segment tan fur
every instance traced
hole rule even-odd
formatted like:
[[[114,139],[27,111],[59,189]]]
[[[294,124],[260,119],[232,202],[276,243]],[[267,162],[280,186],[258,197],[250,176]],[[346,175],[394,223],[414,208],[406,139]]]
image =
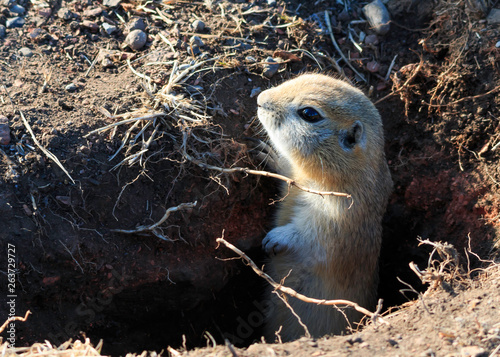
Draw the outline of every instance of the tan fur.
[[[350,200],[342,197],[322,197],[293,188],[280,207],[276,221],[276,228],[270,231],[263,242],[264,248],[272,257],[268,265],[268,271],[278,281],[290,273],[284,284],[310,297],[325,299],[348,299],[370,309],[375,303],[378,280],[378,262],[381,240],[381,221],[393,186],[383,149],[383,132],[381,119],[375,107],[361,91],[344,82],[324,75],[306,74],[263,92],[258,97],[258,116],[280,157],[279,164],[281,173],[292,178],[302,185],[316,190],[345,192],[351,194],[355,203],[349,208]],[[289,297],[289,302],[314,337],[344,332],[347,324],[344,317],[332,307],[320,306],[305,303]],[[267,319],[266,334],[268,341],[273,341],[277,330],[282,327],[280,335],[285,340],[293,340],[303,335],[304,331],[285,305],[276,298],[270,296],[271,306]],[[307,107],[315,109],[325,119],[314,123],[303,120],[297,111]],[[359,140],[352,148],[346,138],[351,133],[359,133]],[[349,308],[346,313],[351,323],[359,320],[360,315]],[[283,195],[289,190],[284,187]]]

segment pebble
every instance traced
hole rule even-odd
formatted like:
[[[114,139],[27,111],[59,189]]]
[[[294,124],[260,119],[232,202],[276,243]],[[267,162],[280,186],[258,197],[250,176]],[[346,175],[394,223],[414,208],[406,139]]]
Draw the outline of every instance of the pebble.
[[[496,8],[492,8],[486,19],[489,25],[490,24],[496,24],[500,23],[500,9]]]
[[[57,12],[57,16],[62,19],[66,21],[69,21],[74,17],[72,12],[68,9],[66,8],[62,8]]]
[[[486,353],[485,349],[477,346],[466,346],[468,347],[463,347],[461,350],[461,356],[466,357],[478,357],[482,356]]]
[[[126,27],[126,32],[130,32],[137,29],[144,31],[146,30],[146,23],[143,18],[137,17],[133,17],[128,23]]]
[[[84,16],[91,17],[95,17],[100,16],[102,12],[102,8],[98,7],[94,8],[88,9],[84,11]]]
[[[15,17],[13,18],[7,19],[6,23],[6,27],[8,28],[23,27],[25,23],[25,20],[21,17]]]
[[[46,33],[42,28],[33,28],[28,34],[28,36],[32,41],[37,42],[41,41],[45,37]]]
[[[50,17],[52,12],[50,8],[41,8],[38,10],[38,14],[43,17],[47,18]]]
[[[112,8],[116,7],[120,4],[121,0],[104,0],[103,3],[104,6]]]
[[[279,64],[271,57],[267,57],[265,61],[266,62],[267,62],[263,70],[263,75],[268,78],[270,78],[274,76],[277,72],[279,69]]]
[[[147,36],[145,32],[141,30],[137,29],[132,31],[127,35],[127,36],[125,40],[125,44],[129,46],[131,49],[135,50],[139,50],[143,48],[146,43],[147,39]]]
[[[188,54],[191,55],[197,56],[197,55],[201,54],[201,51],[198,46],[194,45],[190,46],[187,49]]]
[[[17,14],[22,15],[25,13],[25,8],[23,6],[16,4],[9,9],[12,13],[13,13]]]
[[[77,90],[77,86],[73,83],[68,84],[65,88],[65,90],[69,92],[73,92]]]
[[[376,87],[377,91],[381,91],[386,89],[387,87],[387,83],[384,81],[380,81],[382,82],[378,82]]]
[[[252,98],[256,96],[262,92],[261,88],[259,87],[255,88],[253,88],[250,95],[250,98]]]
[[[255,57],[251,56],[248,56],[244,59],[249,63],[256,63],[257,61]]]
[[[381,0],[375,0],[368,4],[363,7],[363,12],[369,23],[371,28],[378,34],[383,35],[387,34],[390,29],[390,15],[386,7]]]
[[[8,123],[8,119],[5,115],[0,115],[0,145],[9,145],[10,143],[10,128]]]
[[[203,21],[199,20],[195,20],[191,25],[192,29],[196,32],[200,32],[204,30],[205,28],[205,23]]]
[[[101,63],[102,67],[105,68],[109,68],[114,66],[114,63],[108,58],[103,58],[102,62]]]
[[[0,39],[5,37],[6,35],[6,27],[4,25],[0,25]]]
[[[276,0],[267,0],[267,2],[268,6],[272,7],[276,6],[277,2]]]
[[[190,39],[190,44],[195,45],[201,47],[205,46],[204,45],[204,42],[202,40],[199,36],[192,36]]]
[[[117,31],[119,29],[115,26],[111,25],[107,23],[103,23],[102,26],[105,32],[109,35],[110,35]]]
[[[364,40],[364,43],[367,45],[373,45],[375,46],[379,44],[379,41],[378,36],[373,34],[374,35],[367,35]]]
[[[500,48],[500,41],[498,41],[495,46],[496,48]]]
[[[380,64],[378,62],[374,61],[369,61],[366,66],[367,70],[373,73],[374,73],[378,72],[380,68]]]
[[[91,31],[93,32],[97,32],[99,28],[99,25],[95,22],[89,20],[85,20],[82,22],[82,26],[87,28]]]
[[[19,49],[19,53],[25,57],[32,57],[33,55],[33,54],[32,50],[27,47],[21,47],[23,48]]]

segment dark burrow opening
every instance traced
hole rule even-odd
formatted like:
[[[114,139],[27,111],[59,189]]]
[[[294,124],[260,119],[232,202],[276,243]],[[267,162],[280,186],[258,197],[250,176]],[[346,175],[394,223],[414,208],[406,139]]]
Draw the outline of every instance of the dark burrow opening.
[[[90,307],[96,314],[81,314],[80,318],[88,318],[87,336],[96,343],[101,339],[105,341],[103,353],[113,355],[121,355],[131,352],[139,353],[145,350],[163,351],[169,346],[176,348],[193,348],[216,344],[224,344],[226,340],[240,348],[261,340],[264,319],[266,282],[252,271],[250,267],[241,264],[238,274],[231,278],[221,291],[205,292],[207,297],[206,301],[193,303],[192,297],[200,294],[196,287],[188,284],[171,284],[163,282],[133,289],[125,289],[101,303],[101,308]],[[421,291],[425,288],[408,266],[409,261],[413,261],[422,267],[428,258],[428,250],[417,247],[416,234],[418,227],[409,226],[396,207],[390,207],[386,217],[384,238],[380,261],[380,274],[379,297],[384,300],[384,310],[417,297],[414,293],[401,294],[400,290],[408,288],[398,281],[397,277],[409,284],[417,291]],[[246,253],[260,266],[265,263],[265,257],[261,249],[254,249]],[[172,310],[172,298],[180,309]]]

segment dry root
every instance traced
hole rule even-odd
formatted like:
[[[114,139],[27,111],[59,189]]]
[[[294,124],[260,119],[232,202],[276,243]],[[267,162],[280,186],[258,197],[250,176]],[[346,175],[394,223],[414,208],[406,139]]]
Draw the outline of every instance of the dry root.
[[[357,311],[369,317],[374,324],[378,323],[389,324],[379,315],[382,307],[380,300],[379,302],[377,311],[374,313],[360,306],[356,303],[348,300],[328,300],[311,298],[299,293],[294,290],[276,282],[267,274],[257,267],[257,265],[243,252],[227,241],[223,238],[218,238],[216,241],[223,244],[237,254],[253,269],[256,274],[264,279],[275,289],[275,293],[277,293],[283,301],[286,301],[282,294],[288,295],[307,303],[331,306],[338,308],[343,307],[352,307]],[[305,334],[310,336],[307,328],[293,310],[289,304],[287,305],[298,319],[299,323],[304,327]]]

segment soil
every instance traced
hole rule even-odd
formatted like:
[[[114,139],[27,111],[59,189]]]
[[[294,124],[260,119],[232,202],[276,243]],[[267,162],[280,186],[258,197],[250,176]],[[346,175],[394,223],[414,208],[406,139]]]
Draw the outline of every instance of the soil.
[[[26,322],[16,324],[16,347],[47,340],[56,346],[71,338],[89,337],[94,344],[104,339],[103,354],[114,355],[164,350],[168,347],[189,349],[227,340],[238,355],[448,355],[491,355],[500,342],[499,327],[500,272],[493,268],[465,284],[443,283],[423,297],[417,294],[427,289],[408,265],[413,262],[422,269],[427,267],[431,246],[419,246],[418,238],[451,243],[456,249],[465,273],[486,265],[477,258],[496,259],[500,240],[500,104],[499,29],[476,6],[480,1],[388,1],[392,27],[385,36],[376,35],[367,22],[361,22],[363,1],[316,1],[314,9],[299,1],[207,1],[203,2],[87,1],[45,1],[18,1],[26,10],[23,27],[9,28],[0,43],[1,58],[0,123],[0,234],[1,305],[5,307],[15,294],[15,314],[33,313]],[[379,294],[386,309],[420,297],[387,317],[389,325],[371,325],[355,335],[282,344],[258,344],[262,324],[260,304],[266,284],[228,250],[217,246],[215,239],[223,236],[262,265],[261,241],[271,226],[279,182],[269,178],[238,173],[225,174],[206,166],[264,168],[259,140],[266,140],[255,121],[256,101],[253,91],[263,90],[305,71],[318,71],[346,78],[364,90],[374,101],[384,121],[387,157],[395,185],[384,222]],[[142,18],[147,39],[145,46],[135,50],[124,45],[128,32]],[[332,31],[341,49],[365,82],[339,57],[323,22],[325,10],[331,11]],[[15,247],[15,286],[8,285],[8,248]],[[168,209],[196,201],[196,205],[172,212],[159,228],[138,230],[159,221]],[[183,352],[188,355],[230,354],[229,346]],[[264,76],[270,57],[280,62],[277,74]],[[3,5],[0,25],[13,18],[12,5]],[[186,70],[186,75],[170,88],[171,79]],[[363,52],[349,39],[349,25],[355,38]],[[204,45],[189,42],[192,35],[198,35]],[[196,19],[203,21],[204,29],[192,28]],[[0,322],[8,318],[8,309],[1,309]],[[338,61],[343,73],[339,75],[332,61]],[[42,151],[40,146],[50,151],[59,162]],[[358,41],[362,31],[371,40]],[[154,113],[155,119],[139,119]],[[113,123],[113,129],[97,131]]]

